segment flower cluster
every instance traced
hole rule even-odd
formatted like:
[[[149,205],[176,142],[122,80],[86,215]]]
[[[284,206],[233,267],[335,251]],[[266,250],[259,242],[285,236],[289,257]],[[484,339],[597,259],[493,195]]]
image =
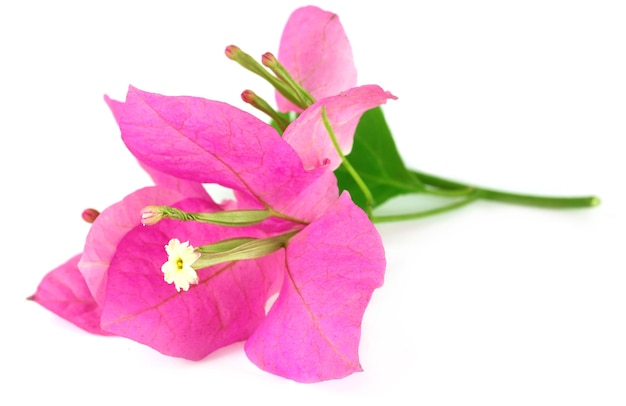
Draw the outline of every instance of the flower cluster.
[[[381,239],[366,213],[353,203],[348,192],[340,193],[334,172],[350,149],[356,126],[363,112],[396,97],[374,85],[356,87],[356,75],[349,43],[337,16],[312,6],[297,9],[289,19],[282,38],[278,59],[267,53],[262,61],[277,73],[277,105],[281,112],[297,111],[297,119],[284,125],[282,137],[276,128],[231,105],[196,97],[170,97],[130,88],[124,102],[105,98],[120,128],[124,143],[156,184],[136,191],[100,213],[88,209],[83,216],[92,223],[83,252],[46,275],[31,299],[91,333],[127,337],[172,356],[198,361],[217,349],[245,339],[245,351],[250,360],[264,370],[296,381],[312,382],[343,377],[361,369],[358,354],[361,320],[374,289],[382,285],[386,260]],[[215,203],[202,185],[213,182],[234,190],[236,201]],[[236,60],[244,54],[237,47],[228,47],[226,55]],[[297,92],[308,95],[303,103],[289,96]],[[266,314],[267,301],[277,294],[277,298]]]
[[[88,208],[81,215],[91,225],[83,251],[46,275],[31,299],[80,327],[95,334],[124,336],[168,355],[196,361],[231,343],[242,341],[248,358],[261,369],[302,383],[341,378],[361,370],[358,352],[362,317],[374,290],[383,284],[386,260],[381,239],[372,222],[412,219],[445,212],[482,199],[552,208],[591,207],[600,203],[596,197],[544,197],[505,192],[464,184],[407,168],[398,153],[379,106],[397,98],[377,85],[358,85],[350,44],[337,16],[311,5],[293,11],[282,34],[278,57],[266,52],[259,63],[235,45],[226,47],[226,56],[270,82],[276,90],[276,109],[249,89],[242,93],[242,100],[270,116],[270,124],[232,105],[197,97],[160,95],[129,87],[125,101],[104,98],[120,128],[123,142],[155,184],[136,191],[101,212]],[[437,208],[406,214],[375,216],[374,209],[393,197],[409,193],[436,195],[451,200]],[[203,186],[210,183],[232,189],[235,200],[215,202]]]

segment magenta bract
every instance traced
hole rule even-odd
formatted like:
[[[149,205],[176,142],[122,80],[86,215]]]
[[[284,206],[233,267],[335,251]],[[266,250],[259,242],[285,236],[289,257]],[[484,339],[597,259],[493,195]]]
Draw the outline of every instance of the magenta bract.
[[[377,85],[366,85],[350,89],[337,95],[320,100],[305,110],[284,132],[284,138],[298,153],[307,169],[311,169],[326,166],[328,170],[335,170],[341,165],[341,159],[322,120],[322,109],[325,109],[328,120],[332,127],[343,155],[349,154],[352,148],[356,128],[361,117],[364,112],[385,103],[389,99],[397,99],[390,92],[384,91]]]
[[[122,132],[122,138],[130,151],[145,165],[166,174],[179,178],[205,183],[216,183],[249,195],[261,207],[269,207],[282,214],[309,221],[331,204],[337,197],[336,179],[325,170],[306,171],[296,151],[280,137],[274,128],[249,114],[225,103],[187,96],[173,97],[149,93],[130,87],[124,103],[107,99]],[[324,189],[328,193],[318,193]]]
[[[242,261],[222,264],[198,270],[199,284],[190,286],[189,291],[178,292],[173,286],[164,282],[161,266],[165,260],[164,247],[173,236],[188,242],[194,247],[240,236],[252,237],[263,236],[261,232],[251,227],[229,228],[204,223],[163,220],[157,224],[149,227],[138,226],[129,231],[120,242],[108,270],[108,285],[101,323],[104,330],[141,342],[165,354],[195,360],[201,359],[213,351],[231,343],[246,339],[263,319],[266,301],[275,291],[280,268],[264,265],[272,263],[271,259],[262,258],[256,261]],[[174,207],[193,212],[215,212],[215,206],[199,199],[189,199],[178,203]]]
[[[95,301],[83,277],[78,268],[78,262],[81,256],[80,254],[73,257],[63,264],[49,272],[41,281],[34,295],[30,299],[79,327],[91,333],[105,335],[111,334],[102,330],[100,326],[100,320],[102,309]]]
[[[353,204],[348,194],[344,193],[328,211],[294,237],[286,248],[284,278],[279,297],[262,324],[246,342],[245,349],[250,359],[261,368],[275,374],[302,382],[314,382],[342,377],[361,370],[358,353],[362,317],[374,289],[382,285],[385,266],[385,257],[380,237],[365,213]]]
[[[278,60],[291,74],[297,82],[317,100],[338,94],[357,85],[357,72],[354,64],[351,46],[337,15],[320,9],[314,6],[307,6],[295,10],[289,18],[282,34],[278,56]],[[284,111],[303,111],[277,92],[276,97],[279,110]]]

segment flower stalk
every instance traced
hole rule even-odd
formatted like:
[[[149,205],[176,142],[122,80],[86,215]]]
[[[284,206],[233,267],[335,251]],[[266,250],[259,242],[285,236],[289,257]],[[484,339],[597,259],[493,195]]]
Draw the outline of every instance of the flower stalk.
[[[165,206],[146,206],[141,212],[141,220],[143,225],[153,225],[166,218],[183,221],[194,221],[208,223],[225,226],[238,227],[258,224],[271,216],[270,210],[244,210],[222,211],[210,213],[190,213],[173,207]]]
[[[440,193],[459,193],[469,195],[476,195],[476,199],[482,199],[514,204],[545,208],[559,209],[564,208],[588,208],[597,206],[602,202],[597,196],[584,196],[562,197],[535,195],[508,192],[469,185],[440,177],[420,171],[413,170],[412,173],[420,179],[426,185],[436,188],[430,191],[426,190],[426,193],[436,194]]]
[[[249,55],[236,46],[231,45],[226,48],[225,53],[228,58],[238,63],[243,67],[252,72],[258,75],[267,81],[282,95],[297,106],[304,110],[315,102],[314,98],[304,89],[293,78],[288,72],[276,59],[271,53],[264,54],[262,58],[263,64],[269,68],[276,76],[273,75],[262,65]]]
[[[366,200],[366,206],[365,210],[369,217],[372,218],[372,208],[374,199],[369,189],[358,173],[350,163],[341,149],[330,122],[327,115],[325,107],[322,107],[322,120],[336,150],[339,155],[344,166],[352,176],[362,192],[365,196]]]
[[[282,82],[286,84],[295,95],[295,97],[301,102],[296,105],[308,107],[315,103],[313,96],[302,87],[276,58],[273,54],[268,52],[262,56],[262,64],[271,70]]]
[[[227,47],[225,53],[228,58],[238,63],[243,67],[252,72],[258,75],[267,81],[276,89],[287,98],[298,106],[300,102],[294,93],[290,91],[289,87],[279,79],[274,76],[264,68],[264,67],[248,54],[243,51],[239,48],[233,45]]]
[[[251,90],[245,90],[241,95],[242,100],[247,103],[254,107],[260,111],[268,115],[277,125],[280,129],[281,133],[286,129],[290,122],[282,115],[270,106],[266,101]]]
[[[193,264],[194,269],[199,269],[226,262],[254,259],[266,256],[284,247],[288,242],[290,238],[298,233],[295,231],[268,238],[247,238],[247,237],[224,240],[219,242],[198,247],[196,251],[202,255]]]

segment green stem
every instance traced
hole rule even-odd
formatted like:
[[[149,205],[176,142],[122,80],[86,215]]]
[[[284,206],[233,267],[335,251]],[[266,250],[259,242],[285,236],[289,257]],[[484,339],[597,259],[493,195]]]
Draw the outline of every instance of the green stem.
[[[434,209],[411,213],[394,215],[374,216],[371,218],[374,223],[401,221],[409,220],[427,217],[456,209],[466,205],[476,200],[481,196],[476,190],[474,193],[468,195],[465,199],[440,207]]]
[[[475,190],[478,194],[478,198],[508,203],[546,208],[586,208],[596,206],[600,204],[600,199],[595,196],[585,196],[565,197],[543,196],[523,194],[502,191],[473,186],[425,173],[420,171],[412,170],[413,175],[418,177],[424,184],[447,191],[461,191],[471,189]]]
[[[267,81],[280,93],[293,103],[302,109],[306,109],[308,106],[298,99],[294,93],[287,84],[267,71],[264,67],[248,54],[244,52],[236,46],[228,46],[226,54],[228,58],[238,63],[243,67],[263,78]]]
[[[472,187],[449,189],[434,188],[431,186],[424,189],[419,190],[414,193],[423,193],[432,195],[436,196],[449,197],[461,197],[469,195],[477,191]]]
[[[366,200],[366,212],[369,218],[373,219],[372,208],[374,200],[369,189],[358,173],[349,162],[341,150],[331,125],[327,116],[325,106],[322,106],[321,114],[324,125],[341,160],[344,167],[350,174],[353,178],[362,192]]]
[[[277,59],[270,53],[265,53],[262,60],[264,65],[270,69],[276,76],[294,92],[296,99],[300,102],[299,106],[305,108],[315,103],[315,100],[312,95],[303,88],[291,75]]]
[[[251,105],[260,111],[268,115],[276,124],[280,130],[281,135],[290,123],[282,114],[278,112],[274,109],[262,98],[250,90],[247,90],[242,93],[242,99],[247,103]]]

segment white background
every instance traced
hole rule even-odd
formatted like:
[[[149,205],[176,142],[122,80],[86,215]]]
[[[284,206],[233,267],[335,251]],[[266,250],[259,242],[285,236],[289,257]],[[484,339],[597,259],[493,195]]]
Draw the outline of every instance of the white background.
[[[127,339],[91,336],[26,299],[47,272],[80,251],[89,226],[79,218],[84,207],[104,208],[150,182],[126,150],[102,94],[123,100],[128,85],[167,95],[192,95],[225,101],[251,111],[238,97],[248,87],[272,101],[271,88],[224,56],[224,47],[233,43],[254,55],[277,50],[282,27],[293,9],[306,3],[294,1],[144,1],[56,1],[1,2],[0,9],[0,157],[2,232],[0,298],[0,405],[42,404],[89,405],[100,404],[242,404],[245,400],[267,404],[323,404],[516,405],[626,405],[626,299],[624,141],[626,133],[626,13],[622,1],[330,1],[314,3],[338,14],[353,45],[360,84],[376,83],[400,97],[383,108],[403,157],[414,168],[486,186],[544,194],[564,195],[597,194],[604,204],[591,210],[553,211],[482,202],[445,215],[417,221],[379,225],[388,259],[385,285],[376,291],[364,318],[360,357],[365,371],[340,380],[309,385],[299,384],[262,372],[246,359],[241,343],[225,348],[196,363],[167,357]]]

